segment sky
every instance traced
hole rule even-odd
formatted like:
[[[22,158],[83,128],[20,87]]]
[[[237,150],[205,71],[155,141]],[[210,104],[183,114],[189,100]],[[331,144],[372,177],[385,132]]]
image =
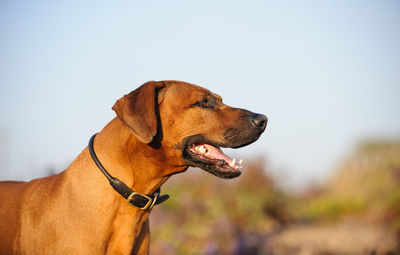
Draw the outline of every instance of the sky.
[[[2,0],[0,7],[0,179],[28,180],[46,175],[50,170],[61,171],[83,150],[92,134],[101,130],[115,115],[111,108],[116,100],[149,80],[181,80],[200,85],[222,96],[226,104],[265,114],[270,118],[266,132],[256,143],[238,150],[228,150],[228,153],[247,159],[264,157],[272,174],[285,186],[296,188],[327,179],[359,142],[365,139],[400,139],[400,3],[396,1],[215,1],[139,1],[135,0],[105,1],[44,1]]]

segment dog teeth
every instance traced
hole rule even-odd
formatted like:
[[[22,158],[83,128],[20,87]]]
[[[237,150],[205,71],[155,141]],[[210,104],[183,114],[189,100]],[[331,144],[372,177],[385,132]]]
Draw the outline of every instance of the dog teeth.
[[[204,149],[203,146],[196,146],[196,150],[201,153],[202,153]]]
[[[194,148],[196,152],[198,152],[200,154],[210,155],[210,153],[208,149],[203,145],[199,145],[201,146],[195,146],[195,148]]]
[[[233,159],[229,164],[230,167],[237,169],[236,163],[236,159]]]
[[[234,159],[229,163],[227,164],[232,168],[237,169],[241,169],[242,167],[243,159],[241,159],[238,161],[235,159]]]

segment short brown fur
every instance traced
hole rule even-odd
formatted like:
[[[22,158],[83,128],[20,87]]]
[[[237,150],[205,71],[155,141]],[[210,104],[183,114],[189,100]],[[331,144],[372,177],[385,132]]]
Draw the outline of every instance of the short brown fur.
[[[150,211],[143,211],[127,204],[125,200],[111,188],[107,180],[94,163],[89,154],[88,148],[85,148],[66,170],[59,174],[25,183],[21,182],[0,182],[0,254],[148,254],[150,237],[148,217]],[[189,166],[182,157],[183,141],[186,137],[197,134],[206,134],[208,138],[218,143],[225,143],[227,127],[242,128],[240,120],[244,110],[233,108],[220,103],[217,110],[205,112],[192,105],[207,95],[211,95],[221,101],[220,97],[199,86],[175,81],[149,82],[117,101],[113,108],[117,115],[96,137],[93,145],[99,159],[110,174],[118,178],[135,191],[145,194],[153,193],[172,175],[186,170]]]

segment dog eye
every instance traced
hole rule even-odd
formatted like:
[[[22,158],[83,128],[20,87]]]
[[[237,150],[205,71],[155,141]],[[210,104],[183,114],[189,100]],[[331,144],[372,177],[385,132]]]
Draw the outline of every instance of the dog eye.
[[[204,107],[208,105],[209,105],[209,100],[208,99],[204,99],[204,100],[200,102],[200,106]]]
[[[201,101],[196,104],[197,105],[203,108],[207,108],[211,107],[211,105],[208,99],[205,99]]]

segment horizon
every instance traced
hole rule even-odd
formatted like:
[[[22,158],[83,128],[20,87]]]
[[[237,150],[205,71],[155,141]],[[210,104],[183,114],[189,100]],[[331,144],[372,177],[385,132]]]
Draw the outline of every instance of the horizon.
[[[257,156],[265,157],[275,176],[282,175],[281,185],[296,188],[326,180],[360,141],[378,139],[400,139],[400,29],[400,3],[393,1],[343,1],[324,3],[317,1],[280,3],[267,1],[251,1],[244,3],[226,1],[180,2],[110,2],[48,1],[3,1],[0,5],[0,55],[1,110],[0,131],[0,179],[28,180],[45,175],[49,169],[63,170],[86,147],[90,137],[115,117],[111,107],[117,99],[150,80],[182,80],[202,86],[221,96],[226,104],[264,114],[270,119],[266,131],[257,142],[245,148],[227,151],[246,161]]]

